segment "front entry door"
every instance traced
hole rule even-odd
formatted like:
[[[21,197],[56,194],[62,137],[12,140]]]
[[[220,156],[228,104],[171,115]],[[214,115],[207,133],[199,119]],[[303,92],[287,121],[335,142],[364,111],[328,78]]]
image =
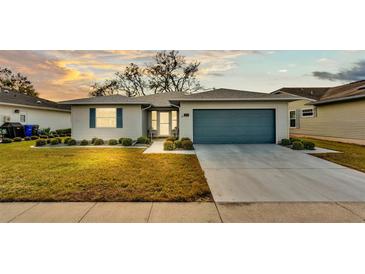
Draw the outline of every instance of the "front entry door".
[[[169,136],[170,134],[170,129],[169,116],[169,112],[159,112],[159,135],[164,136]]]

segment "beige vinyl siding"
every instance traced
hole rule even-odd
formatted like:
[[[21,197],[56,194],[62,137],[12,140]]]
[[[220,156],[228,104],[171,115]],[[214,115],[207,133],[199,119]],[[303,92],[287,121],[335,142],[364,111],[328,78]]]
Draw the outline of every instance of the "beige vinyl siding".
[[[320,105],[316,107],[316,115],[312,118],[299,118],[299,123],[298,128],[291,128],[289,133],[293,134],[315,136],[324,136],[340,138],[355,139],[365,139],[365,100],[359,100],[357,101],[347,102],[324,105]],[[310,101],[304,100],[299,100],[289,104],[289,110],[296,110],[313,107],[309,105],[304,105]]]

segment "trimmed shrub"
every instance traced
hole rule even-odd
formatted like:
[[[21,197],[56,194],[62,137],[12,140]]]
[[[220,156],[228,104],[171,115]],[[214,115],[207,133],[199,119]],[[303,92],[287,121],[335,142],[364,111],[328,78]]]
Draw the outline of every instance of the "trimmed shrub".
[[[22,140],[22,138],[20,137],[17,137],[13,138],[13,141],[16,142],[21,142]]]
[[[280,143],[281,145],[285,146],[289,146],[291,143],[292,142],[288,139],[282,139]]]
[[[122,141],[122,145],[125,146],[131,146],[133,142],[134,141],[130,138],[124,138]]]
[[[304,149],[309,150],[314,150],[315,148],[315,144],[313,142],[307,141],[303,141],[302,144],[303,142]]]
[[[108,143],[110,145],[117,145],[118,143],[119,142],[115,139],[110,139]]]
[[[88,140],[85,139],[81,141],[80,144],[81,146],[85,146],[89,144]]]
[[[292,143],[292,149],[295,150],[303,150],[304,148],[304,146],[302,142],[300,142],[296,141]]]
[[[166,137],[166,141],[170,141],[173,142],[177,140],[177,139],[178,138],[171,136],[167,138]]]
[[[142,136],[137,139],[137,143],[142,144],[149,144],[150,142],[149,138],[145,136]]]
[[[186,137],[184,137],[179,140],[183,141],[187,141],[185,140],[191,141],[190,138]]]
[[[174,142],[175,148],[180,148],[178,149],[182,148],[182,141],[181,140],[177,140]]]
[[[94,145],[98,146],[99,145],[104,145],[104,141],[101,139],[97,139],[94,141]]]
[[[31,135],[31,140],[35,140],[39,139],[39,137],[34,135],[32,137]]]
[[[40,135],[39,137],[42,139],[48,139],[48,136],[46,135]]]
[[[298,138],[291,138],[289,139],[291,143],[297,142],[301,142],[302,141]]]
[[[31,137],[27,136],[25,138],[24,136],[24,141],[30,141],[31,139]]]
[[[193,142],[190,140],[184,140],[182,141],[181,142],[181,147],[185,150],[193,150]]]
[[[65,136],[68,134],[71,134],[71,128],[66,128],[68,129],[57,129],[55,132],[58,134],[62,136],[62,133],[64,137]]]
[[[55,145],[59,144],[59,143],[58,139],[54,138],[56,139],[52,139],[50,142],[51,145]]]
[[[62,138],[57,137],[56,139],[57,139],[59,144],[63,143],[62,142]]]
[[[36,148],[37,147],[46,145],[46,140],[42,139],[38,139],[35,143]]]
[[[12,139],[8,138],[4,138],[3,140],[2,138],[2,143],[11,143],[14,141]]]
[[[68,146],[73,146],[77,144],[76,140],[71,138],[70,139],[67,143]]]
[[[96,143],[94,142],[99,138],[95,137],[93,139],[92,137],[91,144],[92,144]]]
[[[125,137],[121,137],[121,139],[120,137],[118,141],[120,145],[121,143],[122,145],[124,138],[125,140]]]
[[[64,144],[68,144],[68,142],[73,138],[67,137],[64,139]]]
[[[165,141],[163,145],[164,146],[164,150],[165,150],[169,151],[174,150],[174,143],[171,141]]]

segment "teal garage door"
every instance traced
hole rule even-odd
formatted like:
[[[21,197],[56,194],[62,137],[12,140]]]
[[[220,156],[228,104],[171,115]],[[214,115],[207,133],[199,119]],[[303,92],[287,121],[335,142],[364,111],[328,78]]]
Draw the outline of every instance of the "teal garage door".
[[[275,109],[218,109],[205,109],[203,110],[193,110],[193,133],[194,143],[199,144],[250,144],[271,143],[275,143],[276,136],[275,115]]]

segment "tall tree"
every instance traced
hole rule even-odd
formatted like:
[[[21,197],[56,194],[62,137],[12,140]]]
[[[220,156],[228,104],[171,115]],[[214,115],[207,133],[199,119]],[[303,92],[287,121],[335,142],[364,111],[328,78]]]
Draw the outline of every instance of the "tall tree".
[[[178,51],[164,51],[160,52],[157,52],[155,57],[153,58],[153,62],[143,67],[138,66],[137,64],[131,63],[122,71],[115,74],[117,78],[108,80],[101,84],[94,84],[90,93],[93,96],[102,96],[114,94],[122,94],[131,97],[145,95],[153,93],[176,92],[194,92],[202,88],[201,87],[197,78],[197,74],[200,63],[196,61],[189,63],[187,62],[185,57],[180,55]]]
[[[7,88],[13,91],[20,93],[26,94],[32,96],[38,96],[39,94],[40,93],[36,92],[34,87],[30,80],[25,76],[19,73],[13,73],[10,69],[6,68],[1,68],[0,66],[0,87],[3,88]]]

